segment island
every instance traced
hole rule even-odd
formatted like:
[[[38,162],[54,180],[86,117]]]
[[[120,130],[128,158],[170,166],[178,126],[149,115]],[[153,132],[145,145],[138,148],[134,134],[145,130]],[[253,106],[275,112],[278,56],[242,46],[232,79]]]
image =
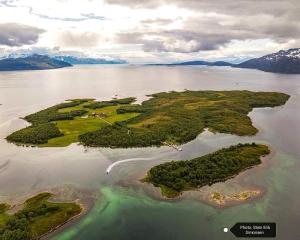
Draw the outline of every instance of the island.
[[[19,144],[45,146],[66,146],[74,142],[79,142],[86,146],[120,148],[171,145],[179,145],[193,140],[205,129],[215,132],[234,134],[242,136],[255,135],[258,130],[254,127],[248,114],[253,108],[272,107],[283,105],[289,99],[289,95],[283,93],[271,92],[229,91],[188,91],[181,92],[165,92],[149,95],[149,99],[139,104],[135,104],[135,98],[115,99],[107,101],[96,101],[92,99],[73,99],[27,116],[24,119],[33,125],[15,132],[8,136],[6,140]]]
[[[262,194],[260,190],[247,190],[249,191],[244,191],[231,195],[225,195],[219,192],[213,192],[210,197],[211,202],[219,206],[224,206],[224,205],[232,203],[232,204],[237,203],[238,203],[252,199]]]
[[[12,58],[7,58],[0,60],[0,71],[8,71],[29,70],[41,70],[52,69],[68,67],[72,66],[72,65],[66,62],[49,57],[50,56],[42,55],[35,54],[33,55],[24,57]]]
[[[146,177],[141,181],[151,183],[156,187],[160,187],[162,195],[168,198],[173,198],[179,196],[184,191],[198,189],[206,185],[211,185],[218,182],[222,182],[237,175],[238,174],[243,171],[261,163],[261,157],[268,155],[270,152],[269,148],[265,145],[253,143],[248,143],[244,144],[240,144],[219,150],[213,153],[209,154],[189,160],[173,161],[164,163],[151,168],[148,172]]]
[[[62,203],[49,201],[53,194],[46,192],[37,195],[25,201],[21,209],[14,213],[8,213],[11,207],[7,204],[0,204],[0,238],[7,240],[27,240],[38,239],[48,233],[56,229],[80,214],[82,210],[81,206],[79,204],[72,202]]]

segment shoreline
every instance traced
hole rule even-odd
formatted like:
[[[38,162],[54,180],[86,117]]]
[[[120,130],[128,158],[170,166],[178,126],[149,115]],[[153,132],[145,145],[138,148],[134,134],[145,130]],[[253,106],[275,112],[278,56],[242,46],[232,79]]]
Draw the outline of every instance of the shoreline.
[[[74,222],[72,221],[78,220],[86,213],[86,209],[85,206],[81,203],[77,201],[75,201],[77,205],[78,204],[80,206],[81,210],[77,215],[75,215],[66,221],[57,226],[50,230],[46,233],[42,235],[37,238],[38,240],[41,239],[48,239],[52,233],[54,235],[56,231],[66,229],[63,227],[68,227],[64,225],[67,225],[69,223]]]
[[[51,238],[61,233],[70,227],[74,226],[77,223],[85,216],[88,214],[92,207],[90,204],[90,206],[86,206],[88,205],[81,202],[77,201],[75,202],[80,205],[81,209],[81,212],[78,214],[74,216],[58,226],[57,226],[49,231],[38,238],[40,240],[46,240]]]
[[[35,239],[41,240],[39,239],[44,240],[49,239],[59,233],[64,231],[65,230],[69,227],[70,227],[78,221],[82,219],[86,214],[88,214],[93,205],[92,197],[91,196],[82,198],[77,198],[73,200],[69,199],[64,200],[60,198],[65,196],[58,190],[63,190],[63,188],[55,188],[53,189],[49,189],[41,190],[31,194],[25,195],[24,195],[20,198],[16,197],[14,198],[18,198],[17,201],[11,201],[12,205],[10,205],[10,207],[7,211],[9,215],[13,214],[24,207],[24,205],[25,201],[39,194],[47,192],[53,194],[48,200],[48,202],[57,203],[75,203],[80,206],[80,212],[77,214],[73,216],[64,222],[54,227],[47,232],[43,234],[37,238]],[[55,200],[52,199],[56,197],[59,199]],[[8,212],[11,211],[10,213]]]

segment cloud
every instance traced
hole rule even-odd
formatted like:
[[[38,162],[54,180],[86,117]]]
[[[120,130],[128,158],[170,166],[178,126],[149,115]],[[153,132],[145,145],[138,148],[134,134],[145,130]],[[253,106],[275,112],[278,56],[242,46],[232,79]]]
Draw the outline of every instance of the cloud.
[[[102,16],[98,16],[92,13],[83,14],[85,13],[80,14],[80,17],[72,17],[74,18],[68,17],[63,18],[61,17],[56,17],[50,16],[43,14],[35,13],[32,8],[28,7],[29,9],[29,13],[33,15],[37,16],[44,19],[55,20],[66,21],[73,22],[77,22],[89,20],[105,20],[106,18]]]
[[[40,32],[35,40],[19,41],[17,37],[7,36],[7,31],[14,28],[0,29],[0,45],[17,46],[39,42],[35,47],[47,47],[52,48],[57,46],[66,51],[78,51],[99,54],[107,53],[120,54],[127,54],[133,59],[138,58],[133,55],[139,55],[138,59],[146,58],[153,59],[177,57],[182,59],[201,58],[221,58],[225,56],[254,56],[291,47],[299,47],[300,37],[300,0],[215,0],[211,1],[203,0],[105,0],[101,1],[91,0],[49,0],[43,1],[27,0],[0,0],[1,21],[24,23],[48,30],[39,38]],[[15,50],[16,48],[5,47],[10,50]],[[26,30],[23,34],[31,32]],[[67,8],[72,4],[72,8]]]
[[[65,21],[70,22],[79,22],[89,20],[106,20],[106,18],[102,16],[97,15],[93,13],[80,13],[78,17],[57,17],[44,14],[34,11],[34,8],[30,6],[26,5],[18,5],[16,0],[0,0],[0,7],[2,6],[6,7],[15,8],[21,7],[27,9],[28,13],[44,19],[53,20]]]
[[[134,8],[157,8],[161,6],[168,5],[172,5],[176,6],[180,8],[190,9],[195,11],[212,12],[232,15],[233,14],[247,15],[251,15],[259,13],[269,14],[279,16],[288,14],[290,17],[299,19],[299,0],[288,0],[284,1],[280,0],[215,0],[211,1],[203,0],[104,0],[109,4],[120,5],[129,7]]]
[[[1,0],[0,2],[0,6],[11,7],[15,5],[11,4],[15,1],[13,0]]]
[[[116,39],[119,43],[128,44],[138,44],[142,45],[144,51],[149,52],[166,52],[189,53],[203,51],[215,50],[224,45],[230,42],[233,37],[229,35],[225,36],[221,34],[209,34],[190,31],[180,30],[171,30],[171,31],[145,32],[126,33],[118,34]]]
[[[13,46],[31,45],[37,43],[39,37],[45,30],[35,27],[27,25],[25,25],[17,23],[0,23],[0,45]]]
[[[139,44],[143,47],[144,51],[159,51],[183,53],[188,53],[217,50],[227,46],[234,41],[258,40],[265,39],[278,43],[284,44],[297,41],[300,37],[300,2],[295,0],[284,1],[276,0],[261,1],[255,0],[217,0],[213,1],[191,0],[175,0],[171,1],[161,0],[150,0],[146,1],[134,0],[106,0],[106,2],[136,8],[152,8],[170,5],[176,5],[178,13],[183,9],[190,11],[190,16],[180,19],[181,23],[174,28],[168,27],[175,19],[166,19],[156,18],[143,20],[131,33],[126,32],[120,33],[116,36],[116,40],[121,43],[134,44]]]
[[[174,23],[173,22],[173,20],[171,19],[162,18],[158,18],[156,19],[150,19],[142,20],[141,23],[147,25],[160,25],[164,26],[170,24]]]
[[[79,32],[66,31],[59,33],[56,40],[57,44],[61,47],[73,47],[78,48],[89,47],[93,47],[98,45],[101,38],[97,33],[91,32]]]
[[[104,0],[109,4],[120,5],[132,7],[137,8],[155,8],[161,5],[162,4],[167,3],[163,0],[148,0],[150,1],[144,0],[146,1],[138,0]]]

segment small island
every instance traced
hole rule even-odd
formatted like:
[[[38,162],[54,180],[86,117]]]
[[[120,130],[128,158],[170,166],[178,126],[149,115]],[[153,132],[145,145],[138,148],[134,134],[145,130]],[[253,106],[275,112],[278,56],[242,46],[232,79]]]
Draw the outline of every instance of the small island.
[[[52,202],[48,201],[53,195],[47,192],[43,192],[25,201],[22,207],[22,209],[13,214],[9,213],[11,207],[7,204],[0,204],[0,239],[11,240],[27,240],[38,239],[48,233],[56,229],[72,219],[81,213],[82,209],[80,205],[72,202],[64,203]]]
[[[289,99],[289,95],[283,93],[271,92],[227,91],[186,91],[182,92],[166,92],[149,95],[150,99],[145,101],[141,104],[134,104],[136,98],[115,99],[108,101],[96,101],[92,99],[73,99],[27,116],[24,119],[33,125],[13,133],[7,137],[8,141],[16,143],[43,146],[66,146],[77,141],[86,146],[119,148],[142,147],[170,145],[179,145],[193,140],[206,128],[213,132],[227,133],[243,136],[256,134],[258,130],[254,127],[248,114],[254,108],[282,106]]]
[[[218,182],[222,182],[235,176],[245,170],[261,163],[261,157],[265,156],[270,153],[269,147],[259,144],[254,143],[250,144],[240,144],[219,150],[213,153],[190,160],[174,161],[161,164],[151,168],[148,172],[146,177],[141,181],[151,183],[156,187],[160,187],[162,195],[168,198],[173,198],[179,196],[184,191],[198,189],[206,185],[211,185]]]
[[[222,206],[223,206],[229,203],[238,203],[251,199],[260,195],[261,195],[261,191],[259,190],[247,190],[249,191],[244,191],[231,195],[225,195],[219,192],[213,192],[210,197],[211,202],[217,205]]]

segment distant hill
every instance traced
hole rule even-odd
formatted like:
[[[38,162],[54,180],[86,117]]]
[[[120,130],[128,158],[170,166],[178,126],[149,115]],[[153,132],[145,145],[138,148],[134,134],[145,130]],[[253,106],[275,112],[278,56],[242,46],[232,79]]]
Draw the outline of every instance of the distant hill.
[[[66,62],[54,59],[44,55],[39,55],[35,54],[30,56],[17,58],[8,58],[0,60],[0,71],[6,71],[27,70],[38,70],[53,69],[67,67],[73,66],[71,64]]]
[[[251,59],[238,64],[235,64],[223,61],[217,61],[213,62],[205,61],[190,61],[173,63],[165,64],[151,64],[149,65],[162,66],[194,66],[198,65],[209,66],[229,66],[239,68],[243,68],[256,69],[261,70],[267,72],[279,73],[292,74],[300,74],[300,48],[293,48],[295,49],[283,50],[276,53],[266,55],[262,57]]]
[[[208,61],[185,61],[187,62],[182,62],[166,64],[150,64],[153,65],[160,66],[158,65],[167,66],[193,66],[197,65],[210,66],[232,66],[233,64],[227,62],[221,61],[210,62]]]
[[[54,58],[58,60],[63,61],[69,63],[73,65],[80,64],[125,64],[128,62],[124,60],[109,60],[101,58],[84,58],[69,56],[55,56]]]
[[[221,61],[212,62],[206,61],[186,61],[188,62],[174,63],[171,65],[196,65],[213,66],[232,66],[232,64],[227,62]]]
[[[267,72],[281,73],[292,74],[300,74],[300,48],[293,48],[295,49],[290,49],[285,51],[283,50],[279,51],[279,52],[263,56],[263,57],[251,59],[242,63],[233,66],[235,67],[244,68],[256,69],[261,70]]]

